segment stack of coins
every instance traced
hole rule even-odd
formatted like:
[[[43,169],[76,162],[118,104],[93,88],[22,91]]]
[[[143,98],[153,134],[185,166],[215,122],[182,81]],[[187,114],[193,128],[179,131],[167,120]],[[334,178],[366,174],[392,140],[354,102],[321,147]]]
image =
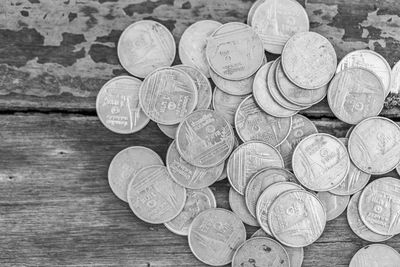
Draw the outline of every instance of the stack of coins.
[[[143,221],[154,224],[164,224],[172,233],[187,236],[191,251],[199,260],[212,266],[253,264],[259,266],[301,266],[304,255],[303,248],[315,242],[323,232],[327,221],[334,220],[347,209],[347,216],[350,227],[359,237],[370,242],[380,242],[400,233],[400,180],[388,176],[369,183],[371,175],[386,174],[400,165],[400,127],[391,120],[378,116],[391,87],[391,71],[385,59],[373,51],[360,50],[350,53],[338,63],[334,48],[326,38],[309,30],[309,21],[304,8],[294,0],[257,0],[250,9],[247,24],[234,22],[224,24],[209,20],[196,22],[186,29],[179,43],[178,50],[182,65],[171,66],[175,56],[176,46],[172,34],[158,22],[145,20],[133,23],[122,33],[118,45],[118,55],[122,66],[132,75],[113,78],[102,87],[97,97],[96,108],[101,122],[111,131],[121,134],[131,134],[144,128],[150,120],[156,122],[161,131],[172,139],[164,162],[153,150],[139,146],[129,147],[118,153],[111,162],[108,175],[110,187],[117,197],[128,203],[134,214]],[[325,133],[320,133],[312,121],[297,113],[319,103],[326,96],[333,115],[352,126],[345,138],[338,138]],[[351,262],[350,266],[366,266],[362,260],[367,250],[385,255],[388,266],[400,266],[400,256],[387,246],[372,245],[359,250]],[[226,178],[230,182],[229,201],[231,210],[217,208],[216,199],[209,187],[216,182]],[[244,223],[261,228],[247,241]],[[267,63],[265,51],[282,55]],[[267,247],[269,253],[259,253]]]

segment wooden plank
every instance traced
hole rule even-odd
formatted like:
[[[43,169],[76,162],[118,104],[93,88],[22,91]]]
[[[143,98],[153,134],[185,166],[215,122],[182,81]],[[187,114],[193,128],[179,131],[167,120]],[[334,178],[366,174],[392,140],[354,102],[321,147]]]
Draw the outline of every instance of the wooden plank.
[[[115,45],[123,29],[132,22],[142,19],[155,19],[167,26],[173,33],[177,43],[182,33],[191,23],[204,19],[214,19],[222,22],[237,21],[244,22],[253,0],[220,0],[216,1],[200,0],[123,0],[119,1],[109,0],[85,1],[70,0],[66,1],[40,0],[6,0],[0,2],[0,110],[60,110],[94,112],[95,98],[100,87],[109,79],[117,75],[125,73],[119,64],[116,52]],[[318,32],[329,38],[334,45],[340,59],[351,50],[369,48],[385,56],[392,65],[400,59],[400,2],[396,0],[357,0],[353,1],[337,0],[310,0],[306,5],[311,24],[311,30]],[[390,117],[398,117],[400,104],[399,93],[396,88],[388,98],[383,114]],[[333,116],[327,105],[318,105],[306,112],[313,116]],[[267,55],[269,59],[276,58],[272,55]]]
[[[104,128],[96,117],[54,114],[18,114],[14,115],[0,115],[1,134],[0,151],[0,220],[0,261],[2,266],[14,266],[18,265],[41,266],[68,265],[141,266],[204,266],[191,254],[186,238],[172,234],[163,225],[152,225],[142,222],[133,215],[128,206],[115,197],[108,186],[107,177],[108,164],[117,152],[129,146],[144,145],[154,150],[164,158],[170,140],[159,131],[156,125],[152,123],[139,133],[131,135],[116,135]],[[367,244],[356,237],[348,227],[346,219],[344,215],[329,223],[322,237],[314,244],[305,249],[304,267],[346,266],[356,250]],[[318,120],[316,123],[320,131],[342,136],[346,133],[348,126],[336,120]],[[223,181],[212,186],[219,207],[229,208],[228,196],[229,182]],[[397,236],[386,243],[400,251],[400,237]],[[248,227],[248,235],[255,231],[255,227]]]

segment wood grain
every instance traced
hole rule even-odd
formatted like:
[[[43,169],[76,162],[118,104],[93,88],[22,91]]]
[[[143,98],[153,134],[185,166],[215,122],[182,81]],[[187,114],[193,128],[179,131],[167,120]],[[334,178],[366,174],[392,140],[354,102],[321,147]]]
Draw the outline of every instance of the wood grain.
[[[13,115],[0,115],[1,135],[0,150],[3,154],[0,158],[0,233],[2,240],[0,244],[0,266],[52,266],[56,265],[137,266],[204,266],[194,258],[189,249],[186,238],[172,234],[162,225],[152,225],[142,222],[133,215],[128,206],[113,195],[107,181],[107,170],[112,157],[119,151],[129,146],[144,145],[154,150],[164,158],[170,140],[161,133],[155,124],[151,123],[138,134],[128,135],[116,135],[104,128],[96,117],[58,114],[17,114]],[[329,223],[323,235],[316,243],[306,248],[304,263],[305,267],[347,266],[352,255],[360,248],[367,243],[357,238],[348,226],[344,215]],[[348,126],[338,120],[315,120],[318,130],[344,137]],[[219,207],[229,208],[228,199],[229,183],[225,180],[212,186]],[[400,239],[398,235],[386,243],[400,251]],[[257,228],[248,227],[248,235],[252,234]]]

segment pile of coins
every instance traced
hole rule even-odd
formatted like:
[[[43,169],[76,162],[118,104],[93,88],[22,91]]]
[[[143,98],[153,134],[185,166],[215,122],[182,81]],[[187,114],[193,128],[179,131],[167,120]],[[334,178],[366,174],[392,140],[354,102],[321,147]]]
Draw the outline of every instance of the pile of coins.
[[[182,65],[171,66],[175,57],[176,45],[172,34],[158,22],[145,20],[133,23],[122,33],[118,45],[118,54],[121,64],[133,76],[119,76],[106,83],[98,94],[96,106],[100,120],[111,131],[122,134],[134,133],[145,127],[150,120],[156,122],[161,131],[174,140],[169,146],[165,162],[152,150],[139,146],[130,147],[118,153],[111,162],[108,175],[110,187],[117,197],[128,203],[134,214],[143,221],[154,224],[163,224],[175,234],[187,236],[190,249],[199,260],[212,266],[253,264],[259,266],[301,266],[304,254],[303,249],[317,240],[323,232],[327,221],[334,219],[346,210],[350,227],[360,238],[372,242],[380,242],[400,233],[400,180],[390,177],[380,178],[369,183],[371,175],[386,174],[400,165],[400,127],[391,120],[379,116],[391,84],[391,70],[385,59],[373,51],[360,50],[350,53],[338,63],[334,48],[326,38],[309,30],[309,21],[304,8],[294,0],[257,0],[250,9],[247,24],[234,22],[224,24],[209,20],[196,22],[186,29],[179,43],[178,52]],[[353,125],[345,139],[319,132],[311,120],[297,113],[321,101],[326,95],[333,114],[342,121]],[[400,266],[400,255],[388,246],[378,244],[365,247],[356,253],[349,266],[371,266],[372,261],[379,260],[382,266]],[[209,186],[227,177],[230,183],[229,200],[231,211],[217,207],[216,200]],[[261,227],[248,241],[244,224]],[[363,260],[372,250],[384,256],[378,259]],[[265,51],[282,55],[275,60],[267,62]],[[210,78],[216,87],[212,90]]]

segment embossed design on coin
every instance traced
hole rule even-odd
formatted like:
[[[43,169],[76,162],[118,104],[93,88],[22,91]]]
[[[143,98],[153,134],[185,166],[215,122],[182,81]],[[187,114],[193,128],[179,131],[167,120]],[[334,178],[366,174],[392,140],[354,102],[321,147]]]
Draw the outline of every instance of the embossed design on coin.
[[[361,219],[368,228],[374,232],[383,235],[392,235],[400,233],[400,180],[392,177],[386,177],[375,180],[366,186],[366,187],[362,192],[359,201],[359,211]]]
[[[195,23],[189,26],[183,33],[180,40],[178,48],[179,57],[183,64],[198,68],[208,79],[210,77],[209,68],[206,56],[206,51],[207,40],[216,29],[223,25],[219,22],[210,20],[202,20]]]
[[[222,173],[218,179],[217,181],[220,181],[226,178],[227,178],[227,168],[228,160],[225,160],[224,164],[224,168]],[[233,149],[235,149],[239,146],[239,142],[237,137],[235,136],[234,140],[235,140]]]
[[[319,199],[313,194],[304,190],[292,190],[284,193],[277,198],[272,204],[269,210],[268,221],[271,231],[278,241],[285,245],[292,247],[303,247],[311,244],[317,240],[321,235],[325,227],[326,219],[325,209]]]
[[[214,110],[224,117],[233,127],[234,125],[234,119],[236,111],[241,102],[247,97],[247,95],[241,96],[231,95],[224,92],[217,87],[215,87],[213,94],[213,106]]]
[[[266,0],[255,8],[254,13],[252,16],[251,25],[263,41],[264,49],[271,53],[280,54],[287,40],[296,33],[309,31],[309,21],[308,16],[305,10],[297,1],[289,0]]]
[[[232,261],[232,266],[236,267],[243,266],[251,265],[256,266],[262,266],[277,267],[282,266],[289,267],[290,265],[289,255],[282,245],[276,241],[272,239],[264,237],[256,237],[248,240],[239,246],[234,255]]]
[[[292,117],[284,118],[279,118],[271,116],[260,109],[257,105],[252,94],[245,99],[242,102],[237,109],[235,117],[235,127],[239,136],[242,141],[263,141],[273,146],[277,146],[285,140],[290,131],[292,123]]]
[[[338,64],[336,72],[340,72],[347,68],[356,67],[365,68],[371,71],[377,75],[381,80],[384,86],[385,90],[385,97],[389,94],[390,90],[391,78],[391,70],[390,66],[384,57],[374,51],[370,50],[356,50],[346,55]]]
[[[229,158],[227,168],[227,173],[229,181],[233,188],[239,193],[243,195],[247,185],[252,176],[262,169],[269,167],[283,167],[283,161],[278,151],[274,148],[266,143],[255,141],[250,141],[243,144],[236,148]]]
[[[288,79],[301,88],[310,89],[317,89],[329,83],[336,71],[337,63],[336,53],[331,43],[326,38],[319,34],[314,32],[305,32],[301,33],[298,33],[288,40],[282,52],[282,67]]]
[[[195,218],[190,226],[188,238],[190,248],[193,253],[200,261],[213,266],[221,266],[230,263],[236,250],[246,239],[246,231],[244,225],[237,215],[230,211],[216,208],[218,209],[209,209],[201,213]]]
[[[400,162],[400,128],[396,123],[389,119],[382,117],[373,117],[364,120],[357,125],[350,134],[348,148],[350,156],[354,164],[361,170],[367,173],[375,175],[380,174],[384,174],[394,169]]]
[[[184,206],[186,198],[186,189],[173,181],[165,166],[149,166],[138,171],[129,184],[127,194],[128,202],[131,209],[137,217],[146,222],[156,224],[166,223],[176,217],[182,210]]]
[[[259,69],[263,62],[264,52],[263,46],[261,40],[251,27],[245,24],[237,22],[231,22],[223,25],[214,32],[208,40],[206,51],[207,59],[211,68],[220,76],[226,79],[233,80],[241,80],[249,77],[255,73]]]
[[[108,81],[101,89],[98,94],[96,101],[96,110],[99,118],[105,127],[114,132],[122,134],[130,134],[141,130],[148,124],[149,119],[142,110],[139,104],[139,89],[142,83],[141,81],[135,78],[127,76],[119,76]]]
[[[218,178],[221,174],[223,170],[224,164],[222,163],[214,167],[208,168],[202,168],[192,165],[184,160],[180,155],[176,147],[176,141],[173,141],[169,147],[167,152],[166,159],[166,163],[168,170],[175,182],[186,188],[193,189],[200,189],[212,185]]]
[[[393,236],[387,235],[381,235],[374,232],[365,226],[360,217],[358,208],[360,195],[361,195],[361,192],[358,192],[352,196],[348,205],[347,210],[347,219],[350,227],[355,234],[359,237],[367,241],[372,242],[382,242],[391,238]]]
[[[356,68],[349,68],[338,73],[333,79],[330,84],[327,97],[329,106],[337,118],[345,122],[351,124],[357,124],[366,118],[378,115],[382,109],[384,104],[385,94],[384,88],[380,78],[370,71],[366,69]]]
[[[234,141],[234,135],[233,130],[229,123],[220,115],[216,112],[211,110],[199,110],[189,114],[179,126],[177,132],[177,148],[180,155],[188,162],[196,166],[206,168],[215,166],[223,163],[225,159],[227,159],[233,149]]]
[[[350,198],[348,195],[344,196],[335,195],[329,192],[318,192],[316,196],[320,199],[324,206],[326,210],[327,221],[329,221],[333,220],[338,217],[344,212],[346,208]]]
[[[140,20],[130,25],[124,30],[119,39],[117,49],[118,57],[121,64],[130,74],[144,79],[146,76],[157,68],[171,66],[176,54],[176,47],[174,39],[170,31],[164,26],[156,21],[148,20]]]
[[[400,254],[396,250],[389,246],[382,244],[371,244],[360,249],[353,257],[350,262],[349,267],[396,267],[400,266]]]
[[[147,116],[155,122],[167,125],[171,125],[179,123],[183,120],[185,116],[191,113],[196,107],[198,98],[197,89],[193,79],[187,74],[184,71],[172,68],[161,68],[163,69],[158,69],[147,76],[140,87],[139,94],[140,105]]]
[[[178,128],[179,124],[170,125],[166,125],[158,123],[157,124],[157,125],[162,132],[168,137],[172,139],[175,139],[176,135],[176,132]]]
[[[216,208],[216,200],[214,195],[212,191],[208,188],[202,188],[204,189],[197,190],[187,189],[187,196],[184,208],[179,215],[172,220],[164,224],[169,230],[176,234],[186,236],[188,235],[189,227],[194,218],[200,213],[205,210],[212,208]]]
[[[238,215],[241,220],[245,223],[252,226],[259,226],[259,225],[256,219],[249,212],[249,211],[246,206],[244,197],[237,192],[231,187],[229,191],[229,204],[233,212],[237,215]]]

